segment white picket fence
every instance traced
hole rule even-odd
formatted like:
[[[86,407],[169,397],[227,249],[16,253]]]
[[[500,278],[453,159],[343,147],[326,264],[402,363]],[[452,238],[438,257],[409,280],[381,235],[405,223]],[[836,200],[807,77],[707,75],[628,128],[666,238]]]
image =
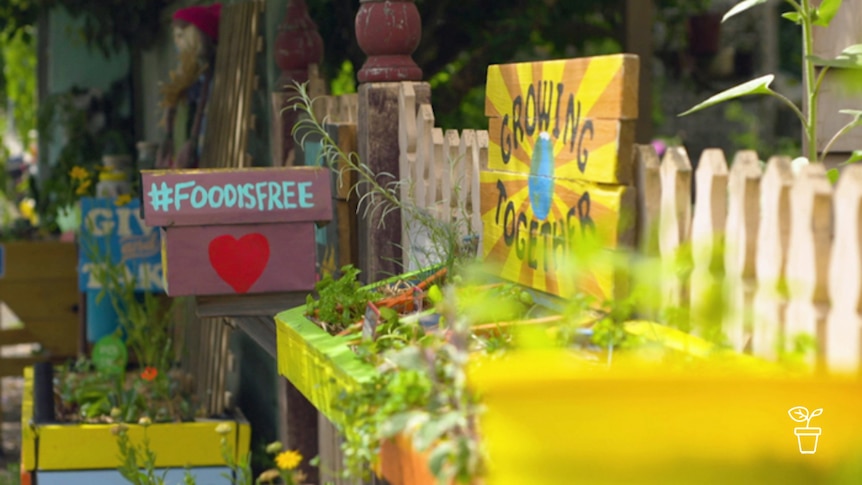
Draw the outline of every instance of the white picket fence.
[[[685,149],[671,146],[660,161],[651,145],[636,145],[634,161],[637,174],[639,249],[658,255],[663,262],[679,263],[681,254],[688,255],[691,271],[677,271],[663,281],[663,305],[689,308],[691,320],[708,316],[698,313],[709,306],[705,299],[715,297],[709,290],[718,286],[723,297],[722,329],[736,350],[776,360],[780,349],[790,350],[801,335],[811,335],[818,345],[808,358],[809,363],[826,365],[833,370],[858,370],[862,355],[862,165],[847,168],[834,188],[820,164],[807,165],[795,175],[788,157],[771,157],[764,167],[755,151],[739,151],[729,165],[721,149],[703,151],[695,174]],[[416,105],[412,83],[402,83],[399,104],[400,167],[402,176],[401,196],[440,220],[460,220],[465,234],[481,235],[479,171],[487,165],[488,132],[484,130],[445,130],[434,126],[434,112],[429,104]],[[417,221],[404,213],[403,236],[405,268],[414,269],[436,262],[429,235]],[[692,205],[692,183],[697,193]],[[685,246],[690,252],[679,252]]]
[[[422,268],[441,261],[442,255],[440,247],[433,241],[441,237],[440,231],[446,224],[434,229],[435,224],[428,224],[428,217],[443,222],[454,222],[461,238],[477,240],[482,234],[479,175],[481,167],[487,167],[488,147],[488,131],[467,129],[460,131],[436,127],[433,110],[430,104],[421,104],[417,106],[413,83],[402,82],[399,95],[399,165],[401,177],[401,201],[408,201],[409,210],[402,211],[402,249],[404,267],[410,270]]]
[[[862,352],[861,312],[862,308],[862,165],[847,167],[836,186],[831,185],[821,164],[806,165],[795,175],[788,157],[771,157],[763,168],[755,151],[737,152],[729,168],[722,150],[712,149],[702,152],[695,175],[684,148],[670,148],[660,162],[651,146],[638,146],[636,152],[639,186],[641,239],[650,247],[650,234],[657,234],[658,251],[662,259],[679,258],[678,249],[690,243],[692,269],[666,281],[663,291],[666,305],[690,305],[693,320],[709,295],[708,284],[720,283],[727,307],[721,327],[736,349],[772,360],[777,358],[779,349],[790,350],[801,334],[816,338],[816,350],[807,357],[809,363],[827,367],[832,371],[859,371]],[[693,174],[696,182],[696,197],[692,208],[689,196]]]

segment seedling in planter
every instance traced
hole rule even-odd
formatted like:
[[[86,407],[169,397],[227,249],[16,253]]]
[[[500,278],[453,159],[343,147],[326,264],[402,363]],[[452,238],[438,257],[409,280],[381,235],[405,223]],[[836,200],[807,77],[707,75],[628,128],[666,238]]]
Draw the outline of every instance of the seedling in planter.
[[[862,73],[862,44],[857,44],[846,47],[835,59],[822,59],[813,54],[813,27],[827,27],[839,11],[843,0],[823,0],[818,7],[809,0],[784,0],[793,7],[793,11],[783,14],[782,17],[802,27],[803,53],[803,74],[808,111],[805,113],[785,96],[771,89],[770,85],[775,78],[774,74],[769,74],[731,88],[713,96],[680,115],[684,116],[727,101],[748,95],[763,94],[774,96],[791,109],[800,119],[808,150],[807,159],[812,162],[823,162],[836,140],[854,128],[862,126],[862,110],[840,110],[839,113],[850,116],[850,120],[829,140],[818,158],[817,142],[818,116],[818,99],[823,81],[830,68],[838,68]],[[738,3],[724,15],[722,22],[753,7],[766,3],[769,0],[745,0]],[[862,159],[862,150],[856,150],[844,164],[856,162]],[[837,181],[838,172],[833,168],[829,173],[830,180]],[[819,73],[815,70],[817,66],[821,67]],[[853,75],[858,82],[859,75]]]

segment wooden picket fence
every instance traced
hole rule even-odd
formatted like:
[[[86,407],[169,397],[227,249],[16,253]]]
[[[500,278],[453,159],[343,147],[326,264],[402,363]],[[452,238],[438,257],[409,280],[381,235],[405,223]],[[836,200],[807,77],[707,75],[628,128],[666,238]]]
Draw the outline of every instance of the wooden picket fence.
[[[480,168],[487,167],[488,149],[488,130],[465,129],[461,131],[436,127],[434,113],[430,104],[417,104],[412,82],[402,82],[399,96],[400,197],[411,209],[402,212],[402,241],[403,266],[409,270],[415,270],[439,262],[442,255],[435,250],[433,231],[423,219],[431,217],[444,223],[453,223],[466,243],[481,244],[480,238],[482,231],[479,180]]]
[[[650,145],[636,145],[635,152],[639,251],[660,257],[663,264],[676,265],[662,281],[663,306],[688,309],[690,319],[709,318],[711,289],[718,288],[723,297],[722,329],[735,349],[775,361],[781,349],[791,351],[802,334],[816,338],[817,346],[806,360],[837,370],[859,369],[862,358],[862,229],[862,167],[848,167],[835,187],[828,181],[823,165],[810,164],[795,175],[788,157],[771,157],[764,165],[754,151],[737,152],[730,165],[721,149],[707,149],[700,157],[696,174],[683,147],[670,147],[661,160]],[[400,157],[402,199],[411,201],[439,219],[462,220],[468,233],[482,235],[478,175],[487,164],[488,133],[484,130],[444,130],[434,126],[434,115],[430,104],[416,106],[411,83],[402,83],[399,111]],[[403,218],[404,265],[412,270],[428,262],[430,241],[414,219]]]
[[[726,302],[721,328],[736,350],[775,360],[780,349],[791,350],[800,335],[815,337],[817,345],[806,361],[831,371],[856,372],[860,366],[862,339],[860,312],[862,308],[862,166],[847,167],[833,188],[821,164],[806,165],[795,175],[788,157],[771,157],[763,167],[755,151],[738,151],[729,167],[723,151],[711,148],[702,153],[695,174],[684,148],[670,147],[660,162],[652,146],[637,146],[635,159],[638,176],[640,238],[642,249],[658,253],[664,261],[688,257],[691,271],[677,271],[663,284],[664,305],[690,307],[692,318],[705,317],[696,310],[708,306],[709,284],[719,284]],[[695,199],[691,204],[692,175],[695,180]],[[688,246],[689,252],[679,250]]]

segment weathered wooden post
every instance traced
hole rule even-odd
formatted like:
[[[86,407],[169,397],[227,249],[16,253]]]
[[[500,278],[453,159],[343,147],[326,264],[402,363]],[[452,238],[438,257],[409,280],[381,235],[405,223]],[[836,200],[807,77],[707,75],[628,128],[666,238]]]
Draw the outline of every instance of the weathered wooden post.
[[[837,372],[859,373],[862,356],[862,294],[862,228],[859,221],[862,216],[862,166],[854,165],[845,169],[838,183],[834,198],[835,218],[835,236],[829,273],[829,294],[832,306],[826,325],[825,351],[827,364],[830,371]]]
[[[281,72],[273,93],[273,166],[282,166],[292,164],[292,160],[288,160],[295,145],[291,132],[297,120],[298,113],[287,108],[291,97],[296,93],[292,88],[294,82],[302,83],[308,81],[309,65],[321,63],[323,53],[323,42],[316,25],[309,15],[305,0],[290,0],[283,21],[279,26],[275,42],[275,60]]]
[[[392,174],[397,181],[400,177],[399,158],[399,120],[398,116],[400,81],[413,81],[416,106],[430,102],[430,85],[421,82],[422,71],[410,57],[421,39],[421,20],[418,10],[412,0],[360,0],[360,7],[356,16],[355,25],[358,44],[368,58],[358,73],[359,87],[358,146],[360,160],[377,175],[377,182],[384,186],[393,181],[382,173]],[[375,281],[401,272],[401,211],[391,211],[384,218],[380,210],[368,212],[369,216],[361,221],[358,228],[360,267],[365,281]],[[386,203],[373,196],[366,199],[369,204]],[[367,191],[369,187],[362,187],[360,191]]]
[[[726,284],[727,310],[724,316],[724,330],[735,350],[740,352],[750,349],[754,293],[756,288],[755,267],[756,246],[759,220],[760,186],[762,171],[757,153],[750,150],[737,152],[731,165],[728,188],[728,215],[725,228],[726,240],[724,260],[726,276]]]
[[[790,191],[794,178],[789,157],[772,157],[768,162],[761,183],[761,219],[758,230],[756,265],[757,285],[754,304],[755,317],[752,332],[752,354],[774,361],[777,357],[779,340],[784,330],[784,313],[787,301],[786,286],[784,278],[790,234]]]

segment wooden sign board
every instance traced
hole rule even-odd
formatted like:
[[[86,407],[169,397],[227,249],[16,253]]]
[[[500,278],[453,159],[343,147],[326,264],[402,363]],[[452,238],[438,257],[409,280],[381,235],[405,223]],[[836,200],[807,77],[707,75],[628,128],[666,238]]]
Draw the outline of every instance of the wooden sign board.
[[[613,263],[593,264],[586,270],[577,257],[590,243],[609,249],[632,243],[635,200],[634,188],[626,185],[632,181],[632,155],[637,104],[638,58],[632,55],[614,55],[589,58],[490,66],[488,71],[486,107],[490,135],[488,170],[481,173],[481,208],[483,224],[483,257],[496,267],[501,277],[532,288],[566,298],[579,290],[603,299],[617,294],[619,287]]]
[[[314,223],[284,223],[280,224],[261,224],[194,226],[164,228],[162,236],[163,246],[165,289],[170,296],[257,293],[312,290],[316,281]]]
[[[148,225],[162,226],[162,258],[166,293],[172,296],[240,294],[312,290],[317,279],[315,265],[315,224],[332,219],[332,196],[330,174],[327,169],[314,167],[152,171],[143,172],[144,217]]]
[[[616,285],[613,267],[609,266],[580,274],[570,265],[575,263],[576,252],[588,243],[584,234],[589,234],[604,247],[613,248],[621,244],[630,244],[632,236],[631,218],[625,214],[635,203],[634,191],[628,186],[600,186],[583,182],[551,179],[533,180],[527,175],[485,171],[481,173],[481,207],[483,227],[483,254],[485,261],[497,266],[500,276],[513,282],[562,297],[570,297],[578,290],[603,298],[612,296]]]
[[[78,269],[79,275],[79,289],[83,291],[100,289],[101,285],[93,273],[93,266],[101,263],[91,260],[95,257],[110,257],[112,262],[116,264],[122,262],[134,278],[137,289],[162,293],[163,289],[159,234],[157,229],[147,225],[140,215],[140,200],[133,200],[123,205],[117,205],[115,198],[101,198],[83,197],[81,201],[81,233]]]
[[[489,169],[531,174],[532,159],[536,153],[533,149],[543,137],[549,140],[548,153],[541,155],[549,160],[538,174],[549,176],[607,183],[629,184],[632,180],[631,157],[638,103],[637,84],[639,66],[637,56],[624,54],[589,58],[488,66],[485,113],[489,118]]]

